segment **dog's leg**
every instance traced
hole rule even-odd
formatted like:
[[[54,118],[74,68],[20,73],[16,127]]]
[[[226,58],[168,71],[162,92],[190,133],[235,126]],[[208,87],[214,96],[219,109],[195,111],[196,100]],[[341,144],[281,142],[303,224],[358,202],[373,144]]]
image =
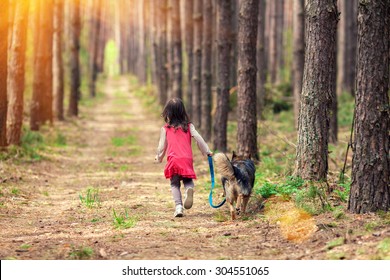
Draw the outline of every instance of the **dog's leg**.
[[[243,201],[243,195],[241,194],[239,194],[237,199],[236,208],[237,215],[240,215],[241,211],[241,204]]]
[[[236,215],[235,210],[233,205],[233,201],[231,201],[229,200],[228,202],[231,215],[231,219],[234,220],[236,219]]]
[[[244,196],[243,195],[242,200],[243,201],[241,209],[242,213],[245,213],[246,211],[246,209],[250,196]]]

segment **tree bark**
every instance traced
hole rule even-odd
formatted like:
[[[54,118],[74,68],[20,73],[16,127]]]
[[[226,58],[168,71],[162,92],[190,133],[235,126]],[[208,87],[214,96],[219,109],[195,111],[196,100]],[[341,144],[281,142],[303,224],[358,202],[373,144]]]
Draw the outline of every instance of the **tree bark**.
[[[7,131],[7,142],[11,145],[19,145],[21,140],[23,117],[23,113],[24,103],[23,99],[25,84],[25,64],[26,56],[27,34],[27,29],[29,12],[29,1],[15,1],[13,9],[13,28],[9,30],[12,32],[11,41],[9,45],[8,70],[8,76],[7,80],[8,94]]]
[[[185,21],[185,44],[187,59],[187,77],[186,99],[185,97],[186,105],[186,110],[188,115],[192,117],[192,82],[191,84],[193,73],[193,51],[194,33],[193,20],[193,16],[194,0],[185,0],[181,3],[184,3],[185,16],[183,20]]]
[[[294,104],[293,102],[294,109],[294,113],[295,127],[298,128],[298,118],[299,112],[300,96],[302,88],[302,82],[304,66],[305,47],[304,28],[305,24],[304,13],[304,0],[294,0],[293,11],[293,54],[294,52],[293,61],[293,92]]]
[[[157,32],[159,48],[158,49],[158,70],[159,74],[158,79],[158,93],[160,105],[164,106],[166,104],[168,96],[168,79],[167,56],[167,0],[160,0],[162,1],[157,1],[158,5],[157,9],[158,11],[158,25]]]
[[[169,64],[170,68],[170,83],[169,98],[177,97],[182,99],[182,47],[181,40],[180,17],[180,0],[168,0],[169,6],[170,14],[168,22],[169,38],[170,38],[169,43],[171,49],[170,54],[170,60]]]
[[[137,1],[138,5],[138,39],[137,37],[138,45],[138,58],[137,69],[138,77],[140,84],[145,85],[147,81],[146,58],[146,50],[145,37],[146,32],[144,22],[144,6],[145,4],[143,0],[141,1]]]
[[[390,211],[390,177],[389,138],[390,123],[388,87],[389,71],[389,51],[390,1],[386,0],[379,1],[360,1],[358,8],[358,35],[357,76],[356,101],[354,125],[354,138],[352,168],[352,178],[351,189],[348,206],[348,210],[354,213],[374,212],[379,210]]]
[[[276,39],[275,43],[276,50],[274,76],[275,74],[275,80],[276,84],[280,84],[285,81],[283,76],[284,60],[284,6],[284,0],[274,0],[276,1],[275,12],[276,10],[275,19],[275,26],[276,32],[275,39]]]
[[[9,29],[8,21],[8,17],[9,1],[2,1],[0,4],[0,38],[4,38],[0,42],[0,147],[7,146],[7,101],[7,75],[8,45],[8,27]]]
[[[70,35],[70,89],[70,98],[68,110],[68,116],[78,116],[78,103],[80,95],[80,64],[79,60],[80,40],[81,23],[80,20],[80,0],[75,0],[69,3],[70,7],[70,16],[71,20]]]
[[[265,101],[265,97],[266,71],[266,64],[265,41],[265,36],[266,2],[265,0],[260,0],[259,3],[258,26],[257,41],[257,109],[256,107],[257,113],[257,117],[259,120],[261,119]]]
[[[208,142],[211,138],[211,110],[212,94],[211,90],[212,86],[212,69],[211,65],[212,57],[212,15],[212,4],[210,0],[203,0],[203,21],[202,52],[202,70],[201,93],[201,129],[203,138]]]
[[[231,39],[231,35],[232,23],[231,19],[232,15],[232,0],[218,0],[217,3],[218,24],[217,43],[218,46],[217,53],[218,75],[217,80],[217,103],[214,126],[214,140],[213,138],[214,149],[223,152],[227,152],[227,126],[229,106],[230,75],[230,63]]]
[[[239,1],[241,0],[233,0],[232,3],[232,17],[231,22],[232,20],[231,42],[232,44],[230,56],[230,64],[231,62],[230,71],[230,83],[232,90],[233,88],[234,90],[237,85],[238,59],[238,23],[239,5]]]
[[[92,14],[91,23],[90,30],[91,28],[90,35],[90,42],[89,40],[90,45],[89,50],[90,48],[89,57],[89,93],[90,97],[96,97],[96,85],[98,70],[97,59],[98,61],[98,51],[100,40],[101,24],[102,0],[93,1],[92,11],[94,11]]]
[[[127,20],[128,4],[125,0],[120,0],[116,3],[119,7],[119,16],[120,34],[120,38],[119,49],[120,55],[119,59],[120,67],[120,72],[122,75],[128,72],[128,64],[127,66],[128,58],[127,60],[128,55],[127,36],[128,24]]]
[[[340,1],[340,19],[338,33],[338,58],[337,81],[337,94],[339,95],[346,91],[354,96],[355,80],[356,53],[357,37],[357,0],[350,0],[348,1]]]
[[[336,66],[335,48],[336,46],[336,30],[338,15],[336,0],[308,0],[306,7],[306,24],[305,28],[306,36],[306,45],[303,84],[300,102],[300,109],[298,129],[298,140],[295,171],[296,175],[304,179],[311,180],[326,180],[328,169],[328,148],[329,126],[329,114],[331,102],[334,95],[334,86],[335,82],[334,75],[334,70]]]
[[[257,129],[256,106],[256,45],[257,37],[258,15],[258,0],[240,0],[238,35],[238,104],[237,113],[238,117],[237,138],[237,146],[238,154],[247,158],[259,159],[257,147]]]
[[[64,0],[55,0],[54,15],[54,25],[53,48],[53,55],[54,53],[53,62],[53,99],[54,97],[53,107],[54,115],[57,120],[64,120],[64,112],[63,108],[64,94],[64,76],[63,53],[63,29],[64,7]]]
[[[194,13],[193,17],[194,27],[194,43],[193,54],[194,58],[192,84],[192,114],[191,119],[196,128],[201,126],[201,73],[202,51],[202,20],[203,22],[202,13],[202,0],[194,0]]]
[[[34,70],[33,93],[31,104],[30,123],[31,130],[39,130],[41,125],[48,121],[52,124],[53,120],[52,104],[53,102],[53,71],[52,67],[53,55],[53,0],[37,0],[37,13],[34,43],[35,47]]]

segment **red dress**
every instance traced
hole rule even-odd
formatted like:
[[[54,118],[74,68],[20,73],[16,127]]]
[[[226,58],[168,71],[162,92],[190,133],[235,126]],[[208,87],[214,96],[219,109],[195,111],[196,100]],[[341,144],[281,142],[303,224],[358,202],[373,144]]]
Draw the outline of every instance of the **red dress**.
[[[179,175],[185,178],[197,179],[193,167],[193,157],[191,143],[191,134],[189,128],[185,133],[181,127],[176,128],[172,127],[168,127],[168,125],[165,125],[167,146],[167,163],[164,170],[164,174],[166,178],[170,178],[175,175]]]

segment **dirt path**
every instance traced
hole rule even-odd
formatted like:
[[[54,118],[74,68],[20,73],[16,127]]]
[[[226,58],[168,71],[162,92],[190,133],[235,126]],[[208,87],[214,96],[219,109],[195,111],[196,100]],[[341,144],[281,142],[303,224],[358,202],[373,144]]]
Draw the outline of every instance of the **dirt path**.
[[[72,124],[59,124],[59,129],[68,139],[67,147],[53,148],[53,153],[47,153],[47,159],[33,164],[2,166],[2,189],[0,213],[1,224],[0,245],[0,259],[59,259],[80,258],[103,259],[308,259],[326,259],[325,243],[340,234],[328,227],[318,231],[301,244],[290,243],[283,237],[277,224],[269,223],[254,201],[250,202],[250,213],[245,217],[233,222],[228,221],[227,207],[216,210],[208,206],[208,168],[206,160],[195,150],[196,158],[195,167],[198,177],[193,208],[186,211],[184,218],[173,218],[174,207],[168,182],[163,176],[163,164],[157,164],[153,162],[161,120],[147,112],[140,100],[133,95],[127,78],[107,80],[104,88],[106,99],[95,106],[85,108],[84,117]],[[80,195],[86,198],[87,188],[97,192],[100,203],[89,208],[80,199]],[[114,212],[123,218],[122,225],[116,228],[114,222]]]

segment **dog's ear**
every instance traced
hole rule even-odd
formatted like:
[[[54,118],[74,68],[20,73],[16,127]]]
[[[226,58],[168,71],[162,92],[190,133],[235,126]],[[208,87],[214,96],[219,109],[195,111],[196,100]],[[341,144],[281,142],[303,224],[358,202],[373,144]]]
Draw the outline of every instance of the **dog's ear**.
[[[234,150],[232,153],[232,162],[237,156],[237,155]]]

